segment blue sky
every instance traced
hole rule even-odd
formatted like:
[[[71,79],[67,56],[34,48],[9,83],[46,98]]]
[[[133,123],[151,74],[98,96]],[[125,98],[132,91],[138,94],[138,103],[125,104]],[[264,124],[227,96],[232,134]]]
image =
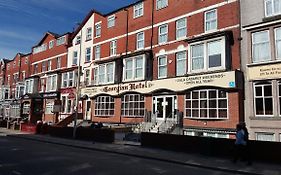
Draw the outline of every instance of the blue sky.
[[[0,58],[12,59],[18,52],[24,53],[28,53],[32,50],[30,48],[38,43],[46,32],[49,31],[60,34],[72,31],[77,22],[81,22],[91,9],[94,9],[103,13],[107,13],[137,1],[138,0],[0,0]]]

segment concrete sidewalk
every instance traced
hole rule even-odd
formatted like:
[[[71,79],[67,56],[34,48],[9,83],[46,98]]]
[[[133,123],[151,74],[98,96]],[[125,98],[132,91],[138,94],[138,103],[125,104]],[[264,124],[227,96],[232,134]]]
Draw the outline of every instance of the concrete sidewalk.
[[[119,141],[112,144],[97,143],[97,142],[93,144],[92,142],[52,137],[47,135],[36,135],[19,132],[0,128],[0,134],[4,132],[7,136],[36,141],[62,145],[76,147],[76,148],[107,152],[108,153],[112,153],[143,158],[148,159],[168,162],[178,164],[196,167],[215,170],[226,172],[230,172],[240,174],[252,174],[277,175],[281,175],[281,165],[263,163],[259,162],[253,162],[254,165],[248,166],[243,162],[238,162],[237,164],[233,164],[230,160],[222,158],[205,156],[198,154],[189,154],[181,152],[170,151],[158,149],[141,147],[141,146],[132,142],[127,142]]]

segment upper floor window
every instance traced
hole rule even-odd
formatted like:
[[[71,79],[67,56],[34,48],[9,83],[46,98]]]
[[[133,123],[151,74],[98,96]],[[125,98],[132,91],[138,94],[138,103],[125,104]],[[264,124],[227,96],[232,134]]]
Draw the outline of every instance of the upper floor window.
[[[168,40],[168,26],[166,23],[165,25],[159,26],[158,37],[158,43],[160,44],[162,43],[166,43]]]
[[[55,91],[57,88],[57,75],[51,75],[47,77],[47,82],[46,91]]]
[[[57,67],[57,69],[61,68],[61,57],[57,57],[56,59],[57,65],[56,69]]]
[[[159,10],[168,6],[168,0],[156,0],[156,9]]]
[[[108,17],[107,20],[107,24],[108,28],[115,26],[115,15],[112,15]]]
[[[81,35],[80,35],[76,37],[76,43],[74,44],[80,44],[81,42]]]
[[[187,31],[186,18],[183,18],[176,21],[176,39],[182,38],[186,37]]]
[[[51,40],[49,43],[49,49],[53,48],[54,44],[54,40]]]
[[[113,56],[117,54],[117,40],[114,40],[110,42],[110,56]]]
[[[34,74],[38,73],[38,64],[34,64],[34,72],[33,70]]]
[[[114,81],[114,71],[115,71],[114,67],[114,63],[111,62],[111,63],[102,64],[98,66],[95,68],[94,69],[94,84],[96,85],[100,84],[104,84],[113,83]]]
[[[225,43],[224,38],[219,38],[221,39],[215,39],[209,40],[195,44],[191,44],[190,47],[190,54],[189,58],[191,59],[190,62],[190,71],[210,70],[215,69],[220,69],[225,67]]]
[[[67,37],[63,36],[59,38],[58,37],[56,45],[58,46],[64,44],[65,44],[66,38]]]
[[[268,31],[264,31],[253,33],[252,36],[252,58],[253,62],[259,62],[266,61],[271,59],[270,50],[270,44],[269,35],[269,31],[267,30]]]
[[[145,59],[144,55],[139,55],[141,56],[137,56],[124,59],[124,65],[125,65],[123,69],[123,80],[125,81],[136,80],[140,80],[144,79],[145,71]]]
[[[159,56],[158,59],[158,78],[166,78],[167,76],[167,56]]]
[[[92,38],[92,29],[90,26],[88,29],[87,27],[86,34],[86,40],[91,40]]]
[[[136,18],[142,16],[143,16],[143,2],[142,2],[140,3],[139,3],[135,5],[134,6],[134,18]]]
[[[96,45],[98,46],[95,46],[95,60],[99,60],[100,58],[100,52],[101,50],[100,45]]]
[[[78,55],[78,53],[79,52],[75,51],[73,53],[73,58],[72,63],[73,65],[77,65]]]
[[[48,60],[47,63],[47,65],[48,63],[47,68],[49,72],[52,68],[51,68],[52,66],[51,62],[52,64],[51,60]]]
[[[25,81],[25,93],[33,93],[34,79],[29,79]]]
[[[140,49],[144,49],[144,40],[145,42],[144,37],[144,32],[139,32],[141,33],[137,33],[136,45],[136,49],[139,50]]]
[[[22,80],[25,80],[26,76],[26,75],[25,71],[22,71]]]
[[[34,54],[37,53],[42,52],[46,50],[47,50],[47,44],[41,44],[43,45],[33,48],[33,52]]]
[[[85,55],[85,62],[90,62],[91,60],[91,48],[89,47],[90,48],[86,48]]]
[[[187,68],[186,70],[187,60],[186,51],[184,51],[176,53],[176,75],[179,76],[186,74],[186,72]]]
[[[85,71],[85,78],[84,76],[85,80],[85,84],[86,86],[90,85],[90,71],[91,70],[87,69]]]
[[[276,28],[275,31],[275,43],[276,55],[276,59],[281,59],[281,28]]]
[[[73,87],[74,85],[74,71],[70,71],[72,72],[67,72],[62,74],[62,85],[61,85],[63,88],[68,87]]]
[[[42,72],[45,72],[46,70],[46,62],[44,60],[42,63]]]
[[[101,35],[101,22],[97,23],[95,25],[95,37],[100,37]]]
[[[281,14],[281,0],[265,0],[265,15],[266,17],[273,16]]]
[[[205,12],[205,32],[215,30],[217,29],[217,10],[216,9],[209,11]]]

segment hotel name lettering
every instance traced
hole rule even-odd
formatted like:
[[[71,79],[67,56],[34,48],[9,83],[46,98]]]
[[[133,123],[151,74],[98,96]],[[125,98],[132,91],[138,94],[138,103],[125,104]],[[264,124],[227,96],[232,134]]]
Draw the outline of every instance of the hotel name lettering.
[[[154,85],[153,84],[149,82],[150,83],[146,82],[142,82],[138,83],[134,83],[126,84],[121,84],[117,86],[108,86],[104,87],[101,91],[106,92],[112,92],[114,91],[118,93],[118,92],[125,91],[135,90],[140,89],[144,89],[149,88]]]
[[[176,80],[177,82],[181,82],[187,85],[191,85],[204,84],[212,83],[213,81],[217,79],[221,79],[225,77],[226,75],[221,73],[221,74],[204,75],[188,77],[186,77]]]
[[[259,75],[262,76],[278,75],[281,75],[281,67],[271,67],[267,68],[260,68],[259,71]]]

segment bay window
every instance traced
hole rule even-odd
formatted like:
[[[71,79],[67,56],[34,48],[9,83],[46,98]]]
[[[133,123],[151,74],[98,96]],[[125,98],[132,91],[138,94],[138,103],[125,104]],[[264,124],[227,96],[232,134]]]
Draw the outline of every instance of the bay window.
[[[62,83],[61,85],[63,88],[68,87],[73,87],[74,85],[74,71],[70,71],[72,72],[67,72],[62,74]]]
[[[254,63],[257,62],[261,62],[271,60],[270,49],[269,31],[267,29],[266,31],[256,32],[252,34],[252,59]]]
[[[144,55],[138,55],[140,56],[131,57],[124,59],[124,60],[123,64],[125,65],[123,69],[123,80],[125,81],[136,80],[140,80],[144,79],[145,71],[145,59]]]
[[[114,71],[115,73],[114,63],[112,62],[110,63],[102,64],[94,68],[94,85],[103,84],[115,83],[114,82]]]
[[[46,91],[56,91],[57,89],[57,75],[51,75],[47,77],[47,82]]]

